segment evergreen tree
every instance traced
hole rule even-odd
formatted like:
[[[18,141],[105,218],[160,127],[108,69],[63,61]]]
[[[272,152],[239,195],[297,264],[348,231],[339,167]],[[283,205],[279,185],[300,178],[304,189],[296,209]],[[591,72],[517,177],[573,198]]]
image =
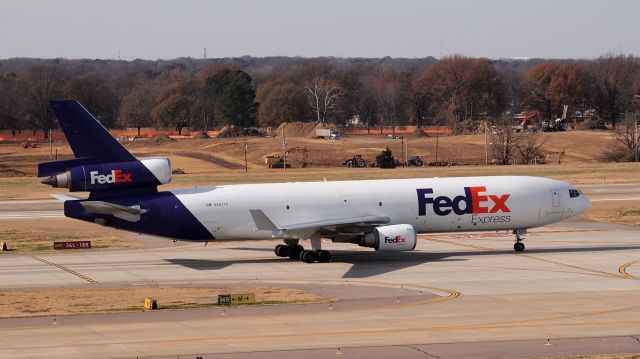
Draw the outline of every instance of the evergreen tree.
[[[380,153],[376,158],[377,163],[378,167],[383,168],[395,168],[396,166],[395,160],[393,156],[392,152],[388,147]]]
[[[242,127],[249,127],[255,125],[258,105],[255,101],[256,94],[252,84],[252,80],[249,74],[240,70],[235,70],[223,69],[208,77],[206,81],[207,92],[210,98],[214,103],[214,109],[216,118],[220,124],[231,124]]]

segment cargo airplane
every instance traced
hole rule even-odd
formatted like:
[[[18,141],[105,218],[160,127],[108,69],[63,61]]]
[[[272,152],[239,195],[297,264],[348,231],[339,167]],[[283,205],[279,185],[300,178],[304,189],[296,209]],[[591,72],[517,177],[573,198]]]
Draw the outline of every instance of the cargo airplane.
[[[44,184],[88,193],[88,199],[63,194],[65,216],[76,219],[125,230],[187,241],[214,241],[279,238],[284,241],[273,249],[276,255],[310,263],[331,261],[331,253],[321,249],[322,238],[337,242],[347,242],[381,251],[410,251],[416,248],[418,233],[508,230],[515,235],[514,251],[524,251],[523,237],[529,229],[561,221],[585,212],[591,205],[590,200],[573,185],[548,178],[513,176],[405,179],[228,185],[167,191],[158,191],[158,186],[169,183],[172,175],[171,162],[166,158],[136,158],[119,143],[81,104],[74,100],[56,100],[50,102],[76,158],[38,164],[38,172]],[[309,239],[311,248],[304,250],[299,241]]]

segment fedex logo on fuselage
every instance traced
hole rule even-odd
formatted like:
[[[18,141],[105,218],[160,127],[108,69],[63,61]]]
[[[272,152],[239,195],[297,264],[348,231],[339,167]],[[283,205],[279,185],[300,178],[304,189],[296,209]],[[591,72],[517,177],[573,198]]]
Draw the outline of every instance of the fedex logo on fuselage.
[[[445,216],[453,212],[457,215],[472,214],[495,213],[500,211],[506,213],[512,212],[506,203],[510,196],[510,194],[495,195],[491,194],[486,194],[486,186],[475,186],[471,187],[464,187],[464,195],[460,195],[453,198],[442,196],[433,197],[433,188],[417,189],[419,216],[426,216],[427,206],[432,207],[435,214],[439,216]]]
[[[101,184],[122,183],[127,182],[132,183],[132,173],[123,173],[122,170],[112,170],[110,174],[104,175],[101,174],[97,171],[90,171],[90,180],[91,184]]]

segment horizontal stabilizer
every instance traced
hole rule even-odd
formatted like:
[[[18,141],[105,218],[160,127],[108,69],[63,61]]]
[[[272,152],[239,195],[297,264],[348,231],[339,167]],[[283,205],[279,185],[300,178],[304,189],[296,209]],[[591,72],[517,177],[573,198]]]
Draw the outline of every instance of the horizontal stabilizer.
[[[124,206],[102,201],[84,201],[80,203],[86,211],[91,214],[113,215],[115,217],[131,222],[136,222],[140,220],[140,215],[145,213],[148,211],[135,206],[130,207]]]
[[[83,198],[75,196],[62,194],[51,194],[52,197],[58,200],[63,202],[67,201],[76,200],[81,200],[86,198]]]

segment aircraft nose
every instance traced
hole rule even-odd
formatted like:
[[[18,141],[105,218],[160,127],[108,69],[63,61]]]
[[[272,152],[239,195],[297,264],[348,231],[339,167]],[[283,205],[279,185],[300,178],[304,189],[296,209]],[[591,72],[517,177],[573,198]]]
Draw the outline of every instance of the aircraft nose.
[[[591,208],[592,204],[592,203],[589,197],[583,194],[581,200],[579,211],[579,213],[583,213],[587,211]]]

